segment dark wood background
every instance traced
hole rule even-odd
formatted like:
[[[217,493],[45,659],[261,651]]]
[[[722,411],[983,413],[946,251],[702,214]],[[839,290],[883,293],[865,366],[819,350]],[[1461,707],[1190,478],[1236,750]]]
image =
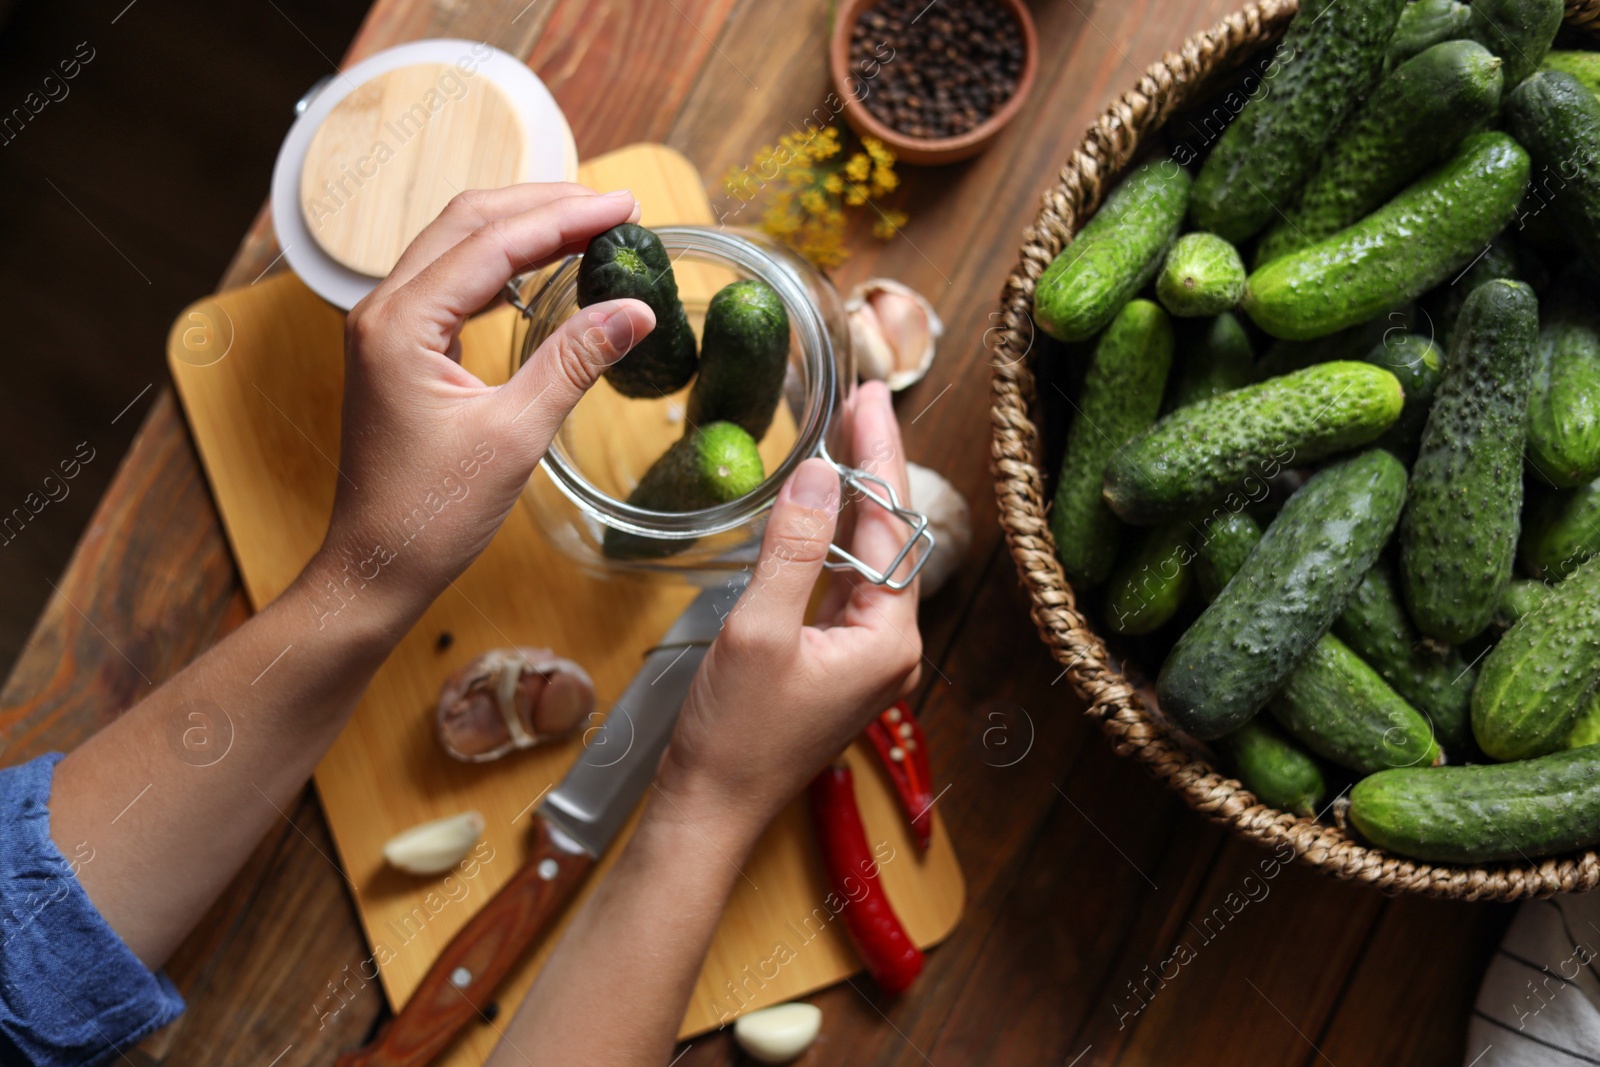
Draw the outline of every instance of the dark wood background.
[[[1230,0],[1034,0],[1042,51],[1039,84],[1020,117],[989,152],[968,163],[935,170],[906,169],[899,203],[913,218],[903,237],[883,246],[861,233],[837,283],[891,275],[930,295],[948,328],[934,371],[897,401],[912,457],[952,479],[972,501],[976,538],[961,573],[923,612],[928,680],[918,700],[944,792],[939,803],[969,878],[968,912],[911,994],[891,1003],[844,985],[815,996],[826,1018],[811,1064],[1461,1063],[1475,985],[1509,915],[1505,908],[1382,896],[1302,869],[1221,834],[1108,748],[1036,638],[995,522],[988,458],[985,329],[1039,195],[1093,117],[1137,78],[1141,67],[1228,12]],[[717,0],[378,0],[349,48],[352,57],[419,36],[476,37],[528,58],[567,112],[584,156],[643,139],[664,141],[687,153],[720,200],[719,176],[803,121],[826,94],[827,1]],[[77,743],[242,620],[248,613],[181,415],[156,370],[155,386],[115,428],[142,427],[62,574],[63,522],[29,560],[49,599],[0,699],[0,734],[6,763]],[[132,1064],[324,1064],[365,1037],[384,1013],[377,987],[346,976],[366,954],[315,797],[309,790],[168,967],[191,1004],[186,1017],[126,1056]],[[292,101],[312,78],[251,61],[253,41],[211,34],[197,5],[194,23],[148,61],[169,69],[187,141],[167,151],[193,154],[191,182],[264,189],[270,160],[234,153],[242,123],[282,133]],[[102,291],[148,285],[110,250],[88,272],[67,256],[51,262],[50,277],[97,283],[90,307],[12,335],[18,379],[5,439],[27,436],[30,407],[78,407],[101,434],[143,381],[118,382],[81,401],[84,378],[51,369],[50,327],[106,339],[132,312]],[[75,182],[102,181],[102,201],[76,206],[147,238],[184,268],[205,272],[242,227],[217,206],[199,227],[175,233],[173,217],[117,204],[117,159],[143,151],[140,105],[129,100],[122,151],[71,145]],[[46,184],[17,182],[4,222],[48,252],[51,234],[85,222]],[[251,282],[278,254],[259,216],[221,279],[184,274],[168,315],[202,290]],[[257,33],[274,19],[301,27],[308,73],[332,70],[339,13],[269,5]],[[105,345],[100,356],[159,368],[161,336],[137,297],[138,339]],[[680,1065],[722,1064],[738,1058],[726,1034],[692,1041]],[[239,65],[242,102],[205,91],[208,66]],[[88,430],[71,428],[27,461],[51,464]],[[164,14],[164,0],[141,0],[121,20]],[[84,475],[73,491],[91,500],[104,484]],[[27,485],[28,463],[6,473]]]

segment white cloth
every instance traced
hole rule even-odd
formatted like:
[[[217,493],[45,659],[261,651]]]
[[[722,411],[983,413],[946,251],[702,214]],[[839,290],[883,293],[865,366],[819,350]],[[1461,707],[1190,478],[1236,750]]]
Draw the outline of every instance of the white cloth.
[[[1527,902],[1521,906],[1483,980],[1471,1020],[1464,1064],[1474,1067],[1577,1067],[1600,1064],[1600,893]]]

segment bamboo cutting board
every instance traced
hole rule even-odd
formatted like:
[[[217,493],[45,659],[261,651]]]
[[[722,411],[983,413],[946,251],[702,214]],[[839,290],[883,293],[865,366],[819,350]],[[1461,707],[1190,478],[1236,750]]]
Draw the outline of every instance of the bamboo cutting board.
[[[530,806],[577,758],[578,742],[547,745],[488,764],[467,766],[444,756],[433,736],[433,707],[443,678],[483,650],[510,645],[546,646],[583,664],[595,680],[601,709],[610,708],[659,636],[693,596],[688,588],[588,577],[545,542],[527,508],[518,507],[480,558],[409,633],[376,676],[350,722],[314,777],[373,953],[326,980],[313,1009],[320,1015],[338,1011],[342,992],[377,978],[394,1006],[403,1004],[444,944],[522,862]],[[169,336],[169,364],[248,593],[257,609],[282,592],[318,547],[335,493],[344,316],[287,273],[197,302],[180,315]],[[796,802],[769,830],[741,874],[692,996],[681,1036],[713,1029],[741,1012],[796,998],[861,969],[832,912],[804,806]],[[869,841],[893,849],[881,876],[912,937],[924,948],[945,938],[963,910],[964,883],[945,829],[936,816],[932,849],[919,856],[884,776],[864,745],[849,752]],[[580,180],[598,188],[632,188],[648,224],[713,222],[699,177],[685,158],[662,145],[635,145],[585,163]],[[381,844],[406,826],[471,808],[482,812],[488,825],[477,852],[452,874],[432,879],[404,875],[382,864]],[[487,382],[507,377],[514,313],[506,309],[474,319],[463,333],[463,363]],[[503,1018],[520,1002],[554,940],[559,924],[513,973],[499,998]],[[458,1067],[481,1064],[499,1036],[494,1024],[478,1024],[439,1060]],[[679,280],[686,301],[705,298],[688,272]],[[617,855],[619,840],[588,883],[595,885]],[[774,430],[763,448],[785,447]]]

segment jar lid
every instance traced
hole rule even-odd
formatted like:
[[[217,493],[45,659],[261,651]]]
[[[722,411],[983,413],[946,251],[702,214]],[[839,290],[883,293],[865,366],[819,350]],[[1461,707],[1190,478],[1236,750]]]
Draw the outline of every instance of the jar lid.
[[[335,305],[349,309],[385,276],[410,242],[458,192],[526,181],[576,180],[577,156],[569,125],[543,83],[518,59],[483,42],[437,39],[409,43],[376,54],[335,76],[310,99],[281,147],[272,181],[272,219],[285,259],[308,286]]]

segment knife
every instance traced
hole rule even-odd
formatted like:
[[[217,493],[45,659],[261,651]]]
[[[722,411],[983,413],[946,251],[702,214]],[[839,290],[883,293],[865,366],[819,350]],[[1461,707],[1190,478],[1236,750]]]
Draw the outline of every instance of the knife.
[[[338,1058],[336,1067],[420,1067],[431,1062],[474,1017],[486,1019],[497,986],[567,902],[628,819],[652,780],[698,666],[747,582],[748,572],[738,572],[725,584],[702,591],[675,622],[653,650],[570,771],[535,808],[529,855],[517,872],[450,941],[401,1010],[371,1044]]]

